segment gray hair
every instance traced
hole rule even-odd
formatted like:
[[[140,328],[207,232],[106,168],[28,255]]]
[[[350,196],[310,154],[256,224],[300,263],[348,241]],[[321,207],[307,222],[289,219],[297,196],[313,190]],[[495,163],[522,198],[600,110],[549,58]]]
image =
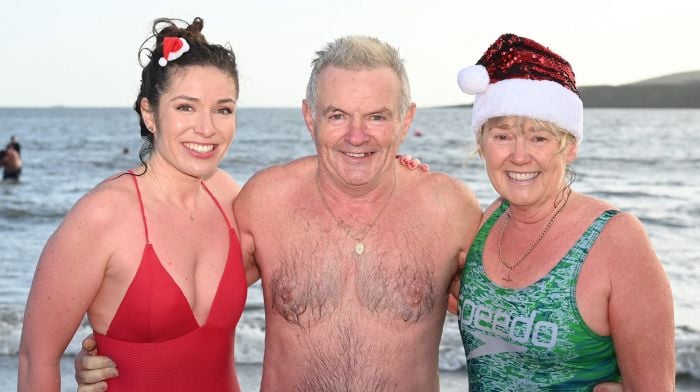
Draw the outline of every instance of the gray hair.
[[[316,52],[317,57],[312,62],[312,71],[307,86],[306,99],[310,108],[315,116],[318,87],[318,79],[322,71],[328,66],[333,66],[347,70],[374,69],[382,67],[388,67],[396,73],[401,83],[401,91],[399,99],[399,112],[402,119],[405,115],[411,103],[409,80],[403,62],[397,49],[377,38],[365,36],[345,36],[330,42],[321,50]]]

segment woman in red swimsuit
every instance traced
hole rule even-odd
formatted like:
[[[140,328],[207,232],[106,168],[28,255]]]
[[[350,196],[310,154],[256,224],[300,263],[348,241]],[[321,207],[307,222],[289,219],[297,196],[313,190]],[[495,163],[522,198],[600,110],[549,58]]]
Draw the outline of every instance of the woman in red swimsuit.
[[[241,187],[217,166],[226,154],[236,131],[236,104],[238,96],[238,76],[234,52],[222,46],[209,44],[201,33],[203,22],[197,17],[190,25],[162,18],[153,24],[154,48],[141,47],[150,57],[142,70],[140,91],[134,107],[140,118],[140,131],[144,141],[140,156],[142,165],[99,184],[79,200],[44,247],[36,272],[26,309],[19,356],[19,390],[24,391],[60,391],[60,357],[87,312],[101,352],[116,361],[120,375],[108,381],[110,391],[176,390],[181,391],[239,391],[233,359],[233,332],[245,305],[247,283],[230,207]]]

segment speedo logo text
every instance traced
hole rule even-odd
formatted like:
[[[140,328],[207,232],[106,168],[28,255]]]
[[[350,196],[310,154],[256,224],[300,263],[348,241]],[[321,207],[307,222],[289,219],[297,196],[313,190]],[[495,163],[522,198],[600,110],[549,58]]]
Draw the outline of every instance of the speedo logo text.
[[[557,343],[558,326],[554,323],[542,320],[535,322],[537,311],[533,311],[528,315],[516,315],[499,310],[494,310],[484,305],[475,303],[468,299],[463,299],[462,305],[459,310],[461,329],[473,335],[485,344],[470,352],[467,359],[503,352],[525,352],[529,344],[551,350]]]

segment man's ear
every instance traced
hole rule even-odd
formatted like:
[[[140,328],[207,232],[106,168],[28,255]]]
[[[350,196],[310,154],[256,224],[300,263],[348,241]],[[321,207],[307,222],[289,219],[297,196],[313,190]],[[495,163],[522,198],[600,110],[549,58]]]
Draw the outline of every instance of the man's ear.
[[[309,103],[305,98],[302,102],[302,110],[305,123],[310,134],[313,141],[315,141],[314,124],[313,111]]]
[[[401,123],[401,128],[399,137],[401,142],[405,140],[411,125],[414,119],[416,111],[416,107],[415,103],[411,103]]]

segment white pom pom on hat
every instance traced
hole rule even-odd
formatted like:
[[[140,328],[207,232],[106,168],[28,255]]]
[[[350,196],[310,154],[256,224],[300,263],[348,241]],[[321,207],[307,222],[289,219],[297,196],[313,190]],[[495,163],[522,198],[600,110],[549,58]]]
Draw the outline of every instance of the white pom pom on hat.
[[[472,95],[485,92],[489,85],[490,79],[488,72],[484,66],[478,64],[467,67],[461,70],[458,75],[458,83],[462,91]]]

